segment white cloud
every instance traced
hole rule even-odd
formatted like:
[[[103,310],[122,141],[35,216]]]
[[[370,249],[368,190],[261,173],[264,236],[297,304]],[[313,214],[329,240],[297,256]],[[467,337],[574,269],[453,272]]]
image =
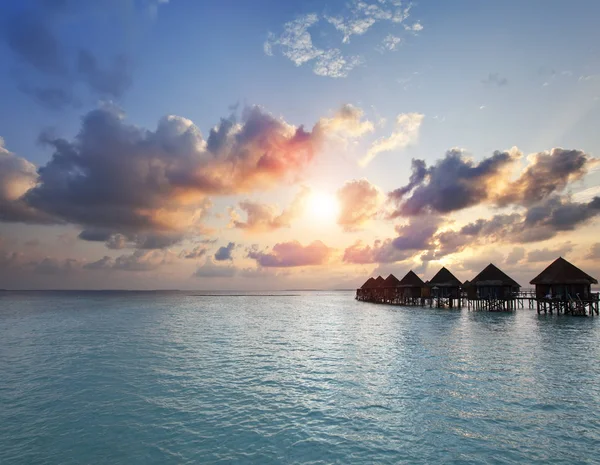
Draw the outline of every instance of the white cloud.
[[[364,158],[361,159],[359,163],[362,166],[366,166],[380,153],[395,150],[400,150],[417,141],[424,115],[419,113],[404,113],[397,116],[396,123],[396,130],[388,137],[381,138],[374,142]]]
[[[594,75],[584,75],[580,76],[578,80],[579,82],[583,82],[592,81],[600,79],[600,74],[596,74]]]
[[[344,53],[340,47],[321,48],[314,44],[310,29],[319,25],[323,20],[333,25],[335,29],[342,33],[340,46],[349,43],[352,36],[361,36],[379,22],[384,21],[394,24],[402,23],[409,17],[410,5],[405,7],[399,0],[356,0],[351,2],[346,11],[338,15],[332,16],[313,13],[305,15],[284,24],[283,31],[280,35],[269,33],[267,40],[263,46],[264,53],[272,57],[276,49],[298,67],[309,62],[313,63],[313,72],[318,75],[338,78],[347,76],[349,72],[364,62],[362,57]],[[382,50],[395,51],[401,42],[400,37],[389,34],[383,41]],[[410,26],[406,26],[405,30],[413,32],[420,31],[422,27],[418,22]]]
[[[424,28],[420,22],[418,21],[411,25],[404,25],[405,30],[415,33],[422,31]]]
[[[388,34],[383,40],[382,45],[383,49],[390,51],[394,51],[398,49],[398,46],[402,43],[402,39],[399,37],[395,36],[391,34]]]

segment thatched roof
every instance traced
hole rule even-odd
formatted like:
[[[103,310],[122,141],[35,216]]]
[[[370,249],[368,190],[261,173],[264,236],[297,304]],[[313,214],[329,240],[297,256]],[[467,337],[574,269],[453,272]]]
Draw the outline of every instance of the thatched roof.
[[[398,287],[398,286],[400,283],[400,281],[392,274],[391,274],[384,280],[383,287]]]
[[[490,263],[489,265],[474,278],[470,281],[470,285],[479,286],[502,286],[521,287],[519,284],[494,265]]]
[[[449,270],[444,267],[429,281],[429,286],[434,287],[460,287],[461,283]]]
[[[375,282],[375,278],[371,277],[361,286],[361,289],[367,289],[372,288]]]
[[[535,278],[530,281],[530,283],[535,285],[544,284],[548,285],[557,284],[598,284],[598,281],[561,257],[559,257]]]
[[[399,284],[400,284],[400,287],[421,287],[425,285],[425,284],[418,275],[416,275],[411,269],[402,279]]]
[[[375,279],[375,287],[382,287],[385,280],[383,277],[379,276]]]

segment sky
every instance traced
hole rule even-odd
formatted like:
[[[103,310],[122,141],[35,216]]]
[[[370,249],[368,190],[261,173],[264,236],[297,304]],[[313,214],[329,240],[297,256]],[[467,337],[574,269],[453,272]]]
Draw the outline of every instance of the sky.
[[[597,27],[599,1],[511,0],[404,1],[396,0],[294,1],[95,0],[0,0],[0,95],[0,289],[147,289],[250,290],[358,288],[369,276],[394,274],[400,278],[411,269],[427,280],[445,265],[461,280],[471,279],[491,261],[524,286],[556,258],[563,256],[593,276],[600,277],[600,133],[600,31]]]

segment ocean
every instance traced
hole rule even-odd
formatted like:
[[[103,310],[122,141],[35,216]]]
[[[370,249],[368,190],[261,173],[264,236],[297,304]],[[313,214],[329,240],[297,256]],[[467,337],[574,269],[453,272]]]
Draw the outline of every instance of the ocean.
[[[386,306],[354,301],[352,292],[274,292],[267,296],[196,295],[192,292],[0,292],[0,464],[330,464],[445,464],[600,463],[600,319],[542,315],[527,309],[505,314]]]

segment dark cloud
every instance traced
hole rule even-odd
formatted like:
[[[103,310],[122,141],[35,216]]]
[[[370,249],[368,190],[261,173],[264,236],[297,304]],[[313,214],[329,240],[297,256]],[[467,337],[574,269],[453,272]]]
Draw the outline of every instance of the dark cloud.
[[[394,199],[401,199],[414,188],[423,183],[428,173],[428,169],[424,160],[416,159],[411,159],[411,174],[409,178],[409,183],[405,186],[395,190],[390,193],[390,197]]]
[[[62,47],[53,31],[51,22],[54,16],[43,10],[39,11],[35,8],[21,12],[7,21],[7,25],[4,31],[7,44],[19,60],[30,65],[42,73],[53,75],[66,75],[68,69]]]
[[[85,229],[78,235],[79,239],[94,242],[104,242],[107,248],[117,250],[125,248],[152,249],[163,249],[175,245],[183,239],[183,235],[176,233],[152,233],[132,234],[126,235],[119,233],[115,233],[110,230],[102,229]]]
[[[30,95],[42,106],[48,109],[56,111],[60,110],[68,106],[79,107],[81,102],[75,97],[70,89],[65,88],[58,86],[53,87],[49,86],[35,86],[25,82],[21,82],[18,86],[19,90],[24,93]]]
[[[155,132],[125,123],[123,114],[114,108],[105,107],[90,112],[84,116],[81,129],[72,142],[47,133],[40,135],[40,141],[54,150],[51,160],[37,170],[32,164],[2,149],[0,161],[4,168],[0,173],[0,219],[7,221],[70,223],[83,227],[82,239],[106,242],[115,249],[123,246],[123,241],[111,242],[119,234],[125,237],[126,243],[139,248],[168,248],[186,235],[206,233],[203,220],[211,204],[209,196],[230,195],[268,190],[284,183],[293,183],[299,180],[328,135],[320,121],[311,131],[288,124],[257,107],[244,109],[240,123],[224,119],[216,130],[224,136],[209,146],[193,122],[181,117],[167,116],[160,121]],[[257,213],[237,226],[288,224],[297,211],[300,201],[298,197],[289,210],[270,220]]]
[[[584,203],[577,203],[561,197],[556,196],[546,200],[542,203],[532,207],[527,212],[525,218],[525,227],[540,227],[556,231],[564,231],[573,230],[580,224],[594,217],[600,213],[600,197],[594,197],[590,202]]]
[[[10,164],[11,171],[3,170],[1,177],[3,190],[18,183],[22,188],[17,197],[2,201],[2,218],[6,221],[34,221],[38,218],[27,213],[31,208],[57,221],[78,224],[87,229],[102,232],[100,240],[107,241],[113,234],[122,234],[142,248],[166,247],[177,241],[185,232],[196,228],[209,206],[208,195],[230,195],[269,188],[286,181],[294,181],[311,161],[323,135],[307,132],[302,127],[296,128],[254,107],[245,111],[243,121],[230,130],[224,143],[214,145],[216,152],[209,152],[199,130],[188,119],[172,116],[162,119],[154,132],[125,124],[122,115],[114,109],[106,108],[92,111],[84,117],[82,129],[73,142],[43,134],[41,140],[55,150],[52,159],[35,174],[34,166],[7,153],[2,154],[2,164]]]
[[[423,160],[412,160],[412,172],[408,184],[391,192],[388,196],[397,207],[390,217],[419,215],[430,211],[442,213],[448,213],[484,203],[500,207],[513,205],[530,207],[563,192],[571,183],[582,179],[600,161],[579,150],[570,150],[555,148],[548,152],[539,152],[528,157],[530,163],[515,180],[510,181],[510,172],[521,155],[516,149],[502,152],[496,151],[492,156],[477,163],[466,157],[462,151],[455,149],[448,151],[443,159],[437,161],[435,165],[427,167]]]
[[[100,12],[111,11],[117,12],[121,9],[120,2],[94,2],[47,0],[33,0],[20,7],[15,15],[6,18],[5,25],[0,31],[0,40],[4,40],[15,57],[17,86],[21,91],[34,97],[34,99],[46,108],[57,110],[70,106],[79,106],[80,99],[74,95],[78,83],[84,83],[93,98],[120,98],[131,84],[131,59],[122,53],[115,55],[109,66],[100,66],[95,51],[81,46],[78,53],[73,56],[71,44],[66,44],[60,40],[62,29],[72,25],[79,26],[83,19],[91,20]],[[141,3],[135,2],[135,7],[138,11],[147,9],[155,11],[159,2],[150,1]],[[141,15],[134,15],[136,21],[140,21]],[[111,31],[112,35],[122,31]],[[102,55],[106,54],[104,49]]]
[[[77,61],[77,70],[88,85],[99,94],[111,97],[118,98],[122,96],[125,91],[132,83],[130,59],[124,55],[119,55],[115,57],[111,67],[104,69],[100,68],[94,55],[87,50],[79,50]]]
[[[392,245],[397,249],[402,251],[409,250],[417,250],[431,248],[431,241],[443,220],[442,218],[434,215],[428,215],[418,218],[412,218],[407,224],[398,226],[395,229],[399,236],[392,240]]]
[[[542,200],[557,192],[562,192],[572,182],[582,179],[593,165],[598,164],[598,160],[579,150],[567,150],[560,148],[555,148],[548,152],[541,152],[530,156],[530,162],[518,179],[508,185],[496,200],[496,204],[500,206],[511,204],[529,205]]]
[[[438,259],[446,255],[458,252],[469,246],[500,242],[520,244],[546,240],[555,237],[559,232],[573,230],[580,225],[584,224],[600,214],[600,197],[595,197],[592,201],[585,203],[572,202],[568,198],[552,197],[522,213],[504,214],[496,215],[489,219],[480,219],[468,224],[457,230],[450,230],[439,233],[435,237],[436,248],[426,254],[425,259]]]
[[[202,257],[205,256],[208,250],[207,248],[199,246],[198,246],[193,249],[188,251],[189,250],[182,250],[179,255],[179,258],[190,259],[197,259]]]
[[[167,264],[172,263],[175,257],[171,252],[156,250],[137,250],[129,255],[123,255],[116,258],[112,267],[113,269],[117,270],[142,272],[155,270]]]
[[[227,246],[223,246],[218,249],[214,256],[214,259],[218,261],[224,261],[229,260],[230,262],[233,258],[232,257],[232,253],[235,248],[235,243],[231,242],[229,242]]]
[[[392,192],[390,198],[397,204],[397,208],[391,217],[420,215],[429,211],[447,213],[476,205],[488,199],[497,182],[505,175],[504,170],[518,157],[516,153],[495,151],[492,156],[477,163],[466,157],[462,150],[452,149],[446,153],[445,157],[427,169],[423,160],[413,160],[412,167],[412,173],[409,184]]]
[[[500,87],[505,86],[509,83],[507,78],[502,76],[498,73],[489,73],[488,77],[483,80],[482,81],[483,84],[488,85],[494,85]]]
[[[177,259],[176,255],[169,251],[159,250],[135,250],[132,254],[122,255],[114,259],[108,256],[105,256],[99,260],[83,265],[83,268],[87,270],[114,270],[140,272],[151,271],[158,269],[165,265],[171,264]]]
[[[383,241],[379,240],[374,241],[373,245],[364,244],[361,240],[346,248],[342,259],[345,263],[360,264],[383,263],[391,263],[403,261],[410,257],[415,252],[399,249],[393,246],[393,239],[387,239]]]
[[[414,217],[406,224],[396,226],[397,237],[393,239],[380,240],[376,240],[372,246],[364,244],[362,241],[358,241],[345,249],[343,257],[343,262],[358,264],[381,263],[391,263],[404,261],[419,251],[424,250],[428,250],[434,248],[433,239],[444,219],[435,215],[427,215],[420,217]]]
[[[378,188],[365,179],[348,181],[337,192],[337,196],[340,209],[337,222],[346,231],[354,231],[359,229],[367,222],[378,215],[383,198]]]
[[[329,259],[333,250],[328,247],[322,242],[317,240],[305,246],[297,241],[278,243],[272,248],[270,252],[256,249],[251,249],[248,253],[248,258],[254,259],[260,267],[294,267],[326,264]]]

